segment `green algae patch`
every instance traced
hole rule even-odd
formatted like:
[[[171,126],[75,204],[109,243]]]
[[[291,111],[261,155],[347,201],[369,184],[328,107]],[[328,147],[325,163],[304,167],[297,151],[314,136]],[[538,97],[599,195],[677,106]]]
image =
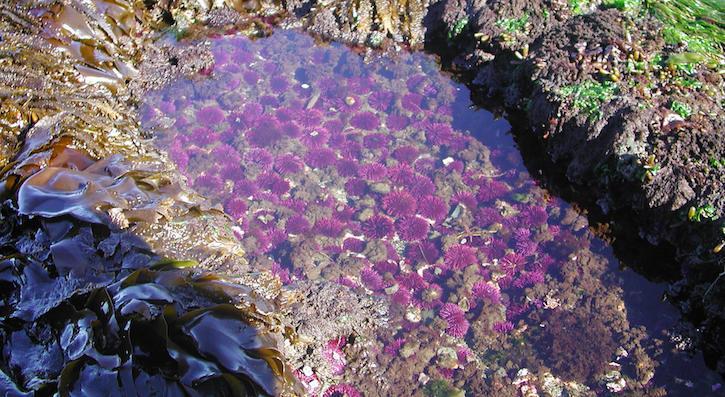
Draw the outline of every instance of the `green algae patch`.
[[[571,85],[562,87],[559,93],[562,98],[573,97],[572,104],[573,108],[578,110],[587,116],[590,121],[597,121],[602,117],[602,113],[600,109],[603,104],[609,102],[615,95],[618,91],[617,85],[611,81],[597,82],[589,80],[579,84]]]
[[[652,14],[664,24],[663,35],[667,44],[674,45],[685,45],[688,52],[699,56],[705,64],[711,67],[722,67],[725,62],[723,55],[723,43],[725,43],[725,29],[723,29],[723,20],[725,20],[725,4],[717,0],[661,0],[647,2],[646,7]]]

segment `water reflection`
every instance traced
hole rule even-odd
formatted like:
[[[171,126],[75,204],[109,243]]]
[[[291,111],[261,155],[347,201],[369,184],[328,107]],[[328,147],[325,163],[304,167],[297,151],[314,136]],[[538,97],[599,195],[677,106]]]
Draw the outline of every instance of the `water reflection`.
[[[315,368],[298,368],[297,376],[311,394],[336,395],[462,395],[538,395],[661,394],[681,387],[671,378],[657,376],[659,366],[679,366],[678,356],[661,351],[661,332],[643,326],[660,327],[631,315],[642,310],[628,300],[611,255],[591,233],[584,217],[536,185],[524,167],[504,120],[496,120],[486,111],[471,109],[467,90],[440,72],[435,60],[421,54],[401,54],[393,59],[381,57],[366,60],[343,46],[316,44],[305,35],[284,31],[256,41],[235,35],[212,40],[215,67],[207,75],[173,84],[148,96],[141,112],[147,128],[156,131],[156,144],[166,149],[194,187],[218,202],[239,223],[238,234],[254,267],[273,270],[283,282],[324,279],[382,298],[392,305],[391,327],[379,330],[376,340],[360,340],[354,335],[340,335],[329,341]],[[711,391],[712,378],[688,379],[701,396]],[[320,384],[320,379],[337,379],[333,384]]]

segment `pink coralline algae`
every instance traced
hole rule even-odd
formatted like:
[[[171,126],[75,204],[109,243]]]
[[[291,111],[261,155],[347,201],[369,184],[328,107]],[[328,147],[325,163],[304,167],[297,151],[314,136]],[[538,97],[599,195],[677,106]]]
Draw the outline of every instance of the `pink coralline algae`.
[[[331,372],[335,375],[340,375],[344,372],[347,362],[345,355],[342,349],[347,344],[346,338],[342,337],[328,341],[322,353],[322,356],[327,362],[331,369]]]
[[[331,387],[327,389],[323,395],[323,397],[360,397],[362,396],[359,391],[349,384],[338,384]]]
[[[440,308],[439,315],[447,324],[446,332],[451,336],[459,338],[465,336],[469,328],[469,321],[465,318],[465,314],[463,311],[458,305],[451,303],[446,303]]]
[[[208,76],[148,95],[143,114],[151,119],[163,115],[176,121],[158,133],[158,141],[196,189],[222,207],[239,225],[237,233],[252,264],[269,266],[284,284],[320,277],[369,294],[391,303],[391,327],[379,332],[396,332],[380,339],[402,341],[414,330],[434,344],[443,344],[437,324],[445,323],[445,333],[455,338],[467,337],[471,321],[493,310],[507,312],[506,321],[495,324],[489,335],[506,334],[536,306],[521,303],[543,297],[529,293],[529,287],[546,285],[551,269],[570,255],[559,240],[573,233],[553,223],[558,213],[535,185],[523,182],[519,171],[494,167],[508,158],[504,151],[486,149],[480,141],[452,126],[457,89],[445,76],[421,72],[438,67],[420,54],[393,64],[361,61],[358,56],[337,45],[315,48],[312,40],[289,32],[280,32],[255,42],[241,37],[215,39],[211,47],[217,63]],[[345,379],[342,350],[328,349],[324,354],[335,372]],[[324,396],[359,396],[353,387],[344,384],[328,388]],[[409,321],[403,314],[408,310],[431,311],[420,322]],[[309,256],[314,251],[327,257],[323,272]],[[456,376],[456,370],[435,370],[442,376]],[[453,302],[468,301],[467,312]],[[287,54],[283,57],[260,56],[256,53]],[[312,383],[319,381],[314,376],[304,375]],[[193,100],[184,92],[194,92]]]

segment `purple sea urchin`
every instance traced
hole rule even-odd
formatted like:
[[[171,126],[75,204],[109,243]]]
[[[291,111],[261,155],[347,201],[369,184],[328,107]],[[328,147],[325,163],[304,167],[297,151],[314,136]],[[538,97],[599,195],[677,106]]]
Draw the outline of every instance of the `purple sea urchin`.
[[[371,238],[383,238],[391,236],[394,230],[394,226],[392,221],[387,216],[378,214],[379,215],[374,215],[362,223],[362,230],[366,237]]]
[[[397,230],[401,239],[408,241],[416,241],[424,239],[428,235],[429,229],[428,223],[422,218],[414,216],[411,216],[400,219],[397,223]]]
[[[417,205],[415,198],[409,193],[403,190],[398,190],[388,193],[383,199],[383,209],[390,215],[396,217],[403,217],[413,215],[416,213]]]
[[[451,303],[446,303],[440,308],[439,315],[447,324],[446,332],[451,336],[459,338],[465,336],[469,328],[469,323],[464,314],[463,310],[458,305]]]
[[[456,244],[447,249],[444,256],[446,266],[453,270],[458,270],[468,266],[477,262],[476,249],[472,247],[460,244]]]
[[[378,118],[374,113],[370,112],[362,112],[353,116],[350,121],[351,126],[359,129],[364,130],[370,131],[375,130],[380,127],[380,122]]]

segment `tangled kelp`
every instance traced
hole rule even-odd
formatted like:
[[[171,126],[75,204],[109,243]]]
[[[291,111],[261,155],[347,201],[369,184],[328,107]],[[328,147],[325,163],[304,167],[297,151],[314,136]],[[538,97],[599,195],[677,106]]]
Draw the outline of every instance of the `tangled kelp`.
[[[5,228],[22,228],[27,232],[2,239],[3,332],[1,337],[5,358],[1,369],[7,380],[4,391],[51,393],[57,390],[62,395],[87,395],[94,390],[116,390],[125,395],[204,395],[212,390],[221,395],[278,395],[291,388],[290,372],[284,365],[275,334],[278,324],[270,312],[274,307],[250,288],[233,284],[216,276],[179,268],[190,264],[159,260],[142,242],[125,232],[114,231],[63,217],[29,219],[4,212],[2,217]]]

